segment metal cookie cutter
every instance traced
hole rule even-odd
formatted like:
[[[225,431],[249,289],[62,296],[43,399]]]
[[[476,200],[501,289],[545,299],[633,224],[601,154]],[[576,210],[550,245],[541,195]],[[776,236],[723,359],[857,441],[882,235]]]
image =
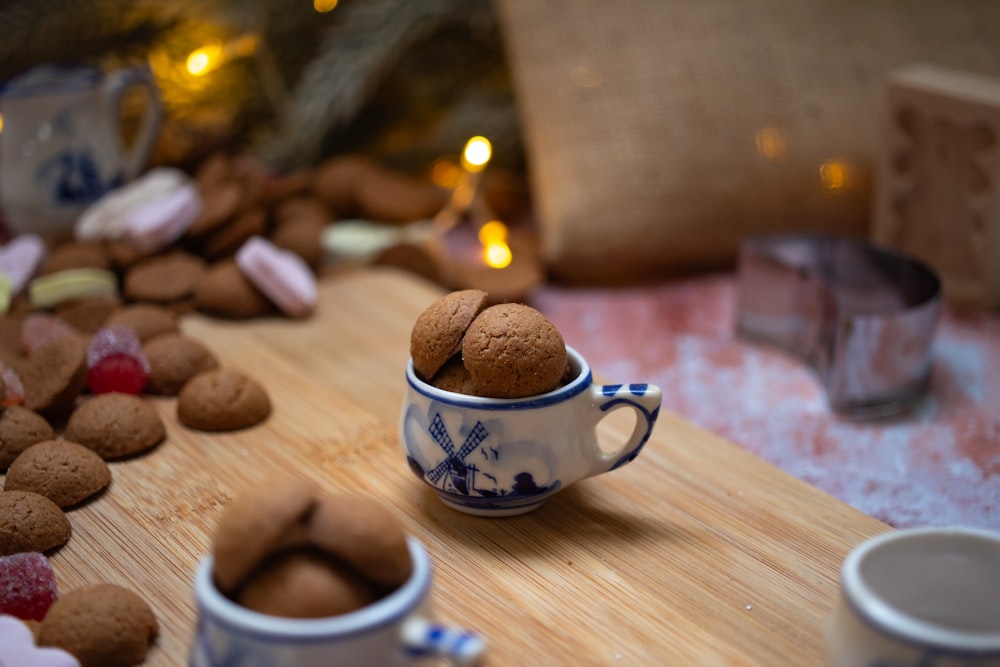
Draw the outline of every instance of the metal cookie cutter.
[[[772,343],[803,359],[814,368],[823,383],[831,409],[850,418],[884,417],[901,412],[923,394],[929,382],[933,336],[941,305],[941,281],[932,269],[912,257],[857,239],[807,234],[750,237],[741,244],[738,263],[737,332],[747,338]]]

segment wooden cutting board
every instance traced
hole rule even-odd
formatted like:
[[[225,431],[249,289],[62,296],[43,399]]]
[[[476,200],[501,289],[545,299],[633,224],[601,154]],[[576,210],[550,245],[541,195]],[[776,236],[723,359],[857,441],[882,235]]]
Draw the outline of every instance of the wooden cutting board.
[[[307,321],[272,319],[235,323],[194,315],[185,320],[185,332],[209,346],[225,365],[240,369],[266,385],[275,412],[265,424],[236,434],[203,434],[177,424],[174,399],[153,399],[168,428],[168,439],[145,456],[112,464],[113,484],[101,497],[69,514],[74,536],[52,559],[62,591],[101,581],[128,586],[149,601],[161,624],[161,634],[146,664],[153,666],[185,666],[195,618],[191,581],[196,564],[208,550],[219,513],[230,499],[251,487],[264,495],[276,471],[295,471],[331,492],[362,494],[388,506],[429,549],[435,571],[434,609],[439,620],[481,632],[488,644],[487,665],[801,665],[823,663],[823,624],[835,601],[839,563],[854,544],[889,528],[717,437],[665,411],[641,456],[629,466],[567,488],[534,513],[507,519],[472,518],[447,508],[408,471],[396,437],[411,327],[417,316],[441,291],[405,272],[372,269],[329,275],[322,280],[317,314]],[[607,420],[601,438],[623,438],[632,424]],[[603,378],[608,381],[644,381],[640,378]]]

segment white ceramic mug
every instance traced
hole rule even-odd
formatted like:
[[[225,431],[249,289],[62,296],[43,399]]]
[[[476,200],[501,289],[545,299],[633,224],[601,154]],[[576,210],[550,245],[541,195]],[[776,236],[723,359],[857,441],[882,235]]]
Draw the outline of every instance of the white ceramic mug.
[[[3,123],[0,133],[0,213],[8,234],[32,233],[57,238],[71,236],[74,222],[84,209],[110,190],[134,179],[145,165],[159,132],[163,113],[156,85],[148,68],[134,67],[106,73],[93,66],[67,67],[46,65],[34,69],[0,86],[0,111]],[[122,137],[122,104],[125,91],[138,86],[148,98],[137,133],[130,147],[124,147]]]
[[[886,533],[867,540],[851,551],[841,569],[841,595],[827,626],[828,659],[832,667],[1000,667],[1000,534],[978,529],[958,528],[919,528]]]
[[[626,384],[604,385],[594,383],[589,365],[576,350],[566,347],[575,376],[568,384],[545,394],[521,399],[500,399],[472,396],[437,389],[416,377],[411,359],[406,366],[407,389],[399,425],[400,444],[412,471],[435,490],[445,504],[463,512],[487,516],[511,516],[533,510],[558,491],[579,480],[607,472],[634,460],[648,439],[659,414],[662,390],[651,384]],[[597,425],[613,410],[630,408],[637,413],[635,427],[626,441],[612,451],[605,451],[598,442]]]
[[[385,597],[358,611],[321,619],[300,619],[277,617],[252,611],[232,601],[219,591],[213,581],[211,555],[203,559],[195,575],[195,593],[198,615],[196,631],[190,655],[190,667],[401,667],[419,664],[426,658],[443,660],[460,667],[471,667],[480,663],[484,650],[483,640],[472,633],[441,626],[427,617],[432,579],[431,565],[425,548],[411,536],[408,540],[414,571],[402,586]]]

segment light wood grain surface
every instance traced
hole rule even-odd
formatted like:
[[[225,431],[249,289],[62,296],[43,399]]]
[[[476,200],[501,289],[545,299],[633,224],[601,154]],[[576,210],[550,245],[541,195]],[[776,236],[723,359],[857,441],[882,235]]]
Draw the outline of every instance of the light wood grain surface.
[[[417,316],[441,291],[407,274],[385,269],[333,274],[321,282],[319,311],[308,321],[269,319],[240,324],[192,315],[185,323],[185,332],[209,346],[225,365],[240,369],[266,384],[274,405],[273,417],[257,428],[229,434],[200,434],[177,424],[174,399],[153,399],[167,425],[168,439],[145,456],[112,464],[113,483],[100,498],[69,513],[74,536],[52,559],[62,591],[89,583],[114,582],[134,589],[150,602],[162,626],[148,666],[185,665],[195,618],[191,581],[197,562],[208,550],[219,512],[231,498],[253,486],[264,494],[277,471],[296,471],[331,492],[357,493],[386,504],[429,549],[435,571],[434,610],[439,620],[481,632],[488,644],[487,665],[807,665],[823,663],[823,624],[835,601],[839,564],[852,545],[889,528],[672,414],[664,413],[639,459],[621,469],[567,488],[531,515],[501,519],[470,517],[448,509],[409,472],[397,441],[397,424],[404,388],[410,329]],[[608,423],[601,438],[623,437],[630,424]],[[608,381],[641,381],[645,378],[601,378]]]

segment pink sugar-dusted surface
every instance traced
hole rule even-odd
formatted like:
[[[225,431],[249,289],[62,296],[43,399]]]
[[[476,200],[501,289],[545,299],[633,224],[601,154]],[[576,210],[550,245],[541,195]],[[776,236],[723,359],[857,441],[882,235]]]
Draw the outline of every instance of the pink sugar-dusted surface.
[[[625,288],[577,289],[546,285],[537,290],[530,302],[558,326],[567,343],[582,353],[599,376],[611,382],[650,382],[663,388],[663,407],[745,448],[791,474],[896,527],[932,525],[965,525],[1000,530],[1000,315],[969,314],[946,308],[935,335],[933,376],[928,396],[905,415],[891,420],[849,421],[830,412],[822,386],[810,368],[780,350],[741,339],[734,332],[736,276],[723,272],[650,286]]]

